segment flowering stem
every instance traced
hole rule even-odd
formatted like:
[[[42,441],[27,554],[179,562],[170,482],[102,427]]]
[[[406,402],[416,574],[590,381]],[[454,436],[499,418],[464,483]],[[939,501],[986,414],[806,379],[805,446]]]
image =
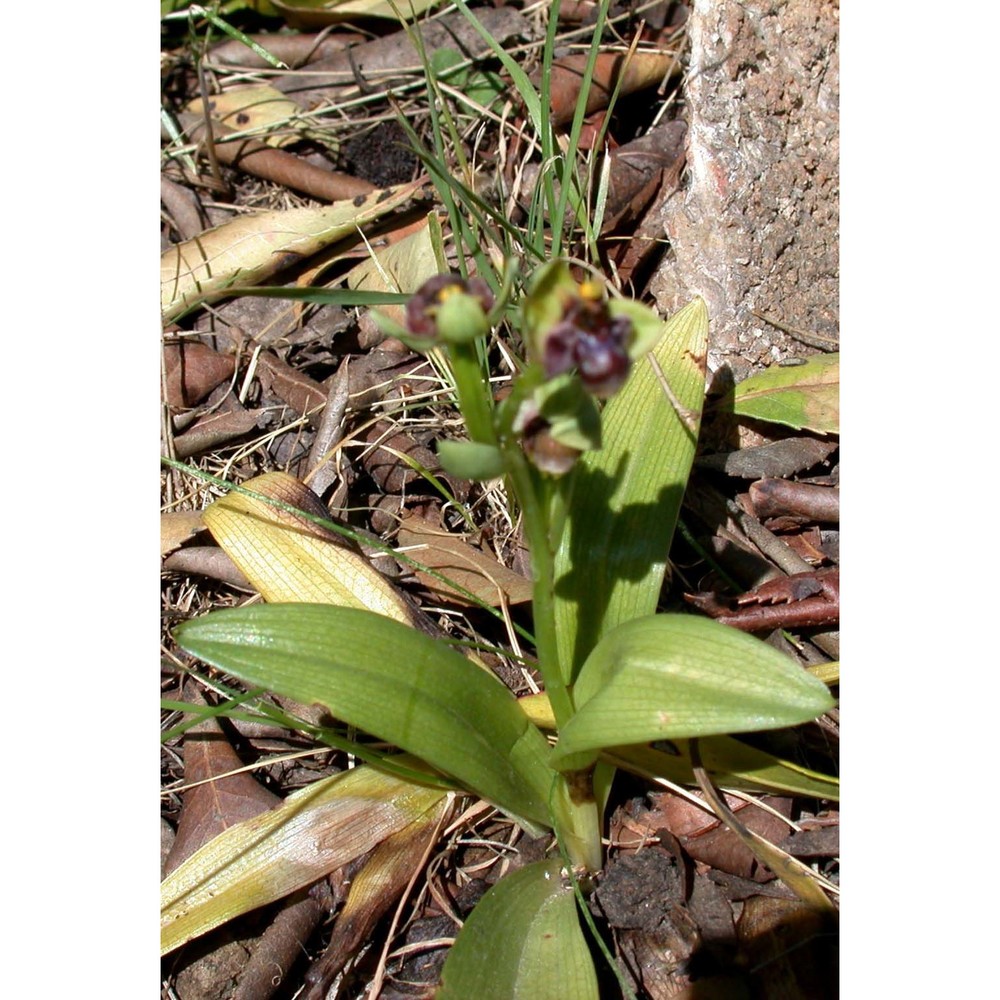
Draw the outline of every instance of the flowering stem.
[[[476,342],[452,343],[447,348],[457,393],[459,407],[467,427],[470,439],[476,442],[495,445],[497,440],[493,422],[492,403],[488,379],[484,376]]]
[[[536,487],[536,478],[517,442],[508,442],[504,449],[504,457],[510,480],[522,511],[524,531],[530,554],[533,584],[533,626],[538,662],[557,726],[563,726],[575,712],[560,670],[554,611],[554,554],[548,528],[547,510]]]
[[[504,459],[510,481],[521,507],[524,530],[531,557],[533,584],[533,626],[539,667],[558,729],[574,715],[574,707],[560,665],[554,614],[554,548],[558,540],[553,534],[550,514],[556,505],[551,503],[545,483],[531,467],[517,441],[507,441],[504,448]],[[594,794],[591,769],[557,775],[550,802],[555,830],[573,864],[591,872],[599,871],[602,863],[600,828],[601,817]]]

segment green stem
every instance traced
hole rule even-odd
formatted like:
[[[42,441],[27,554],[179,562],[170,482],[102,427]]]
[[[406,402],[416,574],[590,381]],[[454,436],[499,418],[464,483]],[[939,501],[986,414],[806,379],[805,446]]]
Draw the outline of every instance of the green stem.
[[[493,407],[488,378],[484,374],[483,367],[478,350],[479,341],[463,343],[448,344],[448,354],[458,397],[458,404],[472,441],[495,445],[497,440],[493,422]]]
[[[558,728],[565,725],[575,712],[560,668],[554,609],[554,554],[550,537],[547,505],[543,503],[528,461],[516,442],[508,442],[504,448],[505,464],[523,516],[523,527],[531,558],[533,585],[533,627],[539,667]]]

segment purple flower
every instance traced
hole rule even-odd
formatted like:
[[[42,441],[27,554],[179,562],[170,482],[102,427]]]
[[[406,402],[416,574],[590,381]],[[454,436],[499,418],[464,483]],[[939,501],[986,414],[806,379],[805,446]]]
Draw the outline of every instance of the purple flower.
[[[622,386],[628,375],[631,362],[627,351],[632,335],[632,322],[627,316],[610,316],[606,301],[589,295],[582,295],[570,302],[565,311],[563,319],[554,325],[543,337],[543,366],[547,377],[551,378],[576,367],[585,388],[592,394],[602,398],[612,395]]]
[[[466,280],[454,273],[435,275],[428,279],[409,300],[406,306],[406,326],[410,333],[416,336],[432,339],[438,336],[436,314],[439,307],[450,295],[463,293],[477,298],[485,314],[493,307],[494,300],[490,288],[483,279],[476,277]]]

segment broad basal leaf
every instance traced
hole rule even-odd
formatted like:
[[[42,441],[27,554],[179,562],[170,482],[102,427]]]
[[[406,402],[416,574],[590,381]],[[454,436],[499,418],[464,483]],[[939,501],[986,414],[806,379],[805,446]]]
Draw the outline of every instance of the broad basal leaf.
[[[734,392],[733,411],[739,415],[823,434],[839,433],[839,353],[812,356],[802,365],[787,367],[773,366],[737,385]]]
[[[799,724],[815,718],[835,705],[827,687],[770,645],[712,620],[689,615],[663,614],[627,621],[606,635],[594,649],[581,670],[573,695],[578,711],[561,732],[554,759],[561,760],[578,751],[589,751],[629,743],[760,730]]]
[[[411,752],[536,830],[548,824],[548,796],[554,775],[548,765],[549,747],[539,730],[532,725],[509,690],[494,677],[442,642],[388,618],[359,609],[307,604],[269,604],[219,611],[179,626],[174,633],[183,649],[249,683],[306,704],[317,703],[328,708],[334,717]]]
[[[559,860],[534,862],[501,879],[485,895],[467,919],[443,966],[441,987],[435,1000],[472,1000],[477,997],[492,1000],[599,1000],[598,984],[588,946],[580,927],[575,898],[570,884],[562,875]]]
[[[654,612],[660,592],[670,545],[693,460],[704,393],[708,316],[704,303],[697,298],[663,325],[663,336],[648,356],[638,360],[626,385],[607,405],[603,414],[603,447],[580,458],[572,473],[571,496],[566,529],[556,556],[556,617],[561,664],[567,677],[576,672],[599,638],[620,622]]]
[[[713,736],[699,738],[699,749],[702,765],[715,782],[721,787],[755,792],[766,791],[835,800],[839,799],[839,780],[778,757],[728,736]],[[676,739],[652,745],[638,744],[607,747],[600,756],[619,767],[651,780],[664,779],[677,784],[692,784],[694,780],[688,739]],[[533,723],[544,731],[556,731],[555,719],[546,693],[520,696],[519,703]]]
[[[373,192],[370,196],[335,202],[328,206],[265,212],[238,217],[185,242],[168,248],[161,256],[161,303],[164,322],[172,322],[198,302],[224,294],[228,288],[256,284],[280,270],[304,259],[340,239],[357,235],[358,228],[390,212],[410,198],[420,185],[408,184]]]
[[[439,802],[449,794],[441,789],[409,782],[366,765],[319,781],[289,796],[278,808],[231,827],[198,850],[164,879],[161,888],[161,949],[163,954],[239,915],[276,900],[320,878],[374,848],[387,837],[416,823],[437,821]]]

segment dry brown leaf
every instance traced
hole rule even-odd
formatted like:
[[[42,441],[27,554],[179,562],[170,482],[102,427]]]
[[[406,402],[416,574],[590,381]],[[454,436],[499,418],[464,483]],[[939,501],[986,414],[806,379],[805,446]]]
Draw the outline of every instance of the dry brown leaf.
[[[691,857],[721,871],[763,882],[774,878],[774,874],[761,867],[747,846],[712,814],[672,793],[650,793],[653,808],[639,820],[652,833],[660,827],[668,829],[678,840]],[[736,796],[726,795],[724,800],[748,829],[770,841],[779,842],[787,836],[789,825],[765,809]],[[763,801],[782,814],[790,815],[790,800],[783,797],[765,797]]]
[[[460,536],[450,534],[419,515],[411,514],[404,519],[397,535],[398,546],[411,558],[434,569],[463,587],[491,606],[499,606],[504,602],[514,604],[530,600],[532,595],[532,581],[504,566],[494,557],[485,553]],[[453,603],[470,604],[468,598],[431,575],[417,571],[418,578],[428,589],[445,596]]]
[[[271,353],[261,353],[258,358],[257,376],[262,386],[286,403],[298,414],[309,417],[311,422],[315,423],[326,403],[327,395],[317,382]]]
[[[267,409],[249,410],[235,409],[227,412],[213,414],[198,420],[193,426],[182,435],[174,439],[174,454],[179,459],[187,458],[213,448],[219,447],[254,430],[262,429],[273,418],[273,413]]]
[[[302,1000],[322,1000],[336,976],[362,943],[368,939],[374,927],[402,892],[416,870],[451,803],[448,798],[443,798],[437,807],[403,830],[387,838],[376,848],[352,881],[348,898],[339,914],[326,953],[313,965],[309,976],[310,986]]]
[[[201,511],[172,511],[160,513],[160,527],[161,557],[165,556],[176,549],[205,528],[201,515]]]
[[[172,344],[165,344],[163,348],[165,373],[164,391],[167,403],[174,408],[191,407],[202,401],[214,389],[231,378],[235,370],[236,360],[234,356],[220,353],[197,341],[188,339]]]
[[[618,81],[621,77],[620,97],[658,84],[670,74],[680,72],[681,64],[677,54],[671,51],[636,51],[625,65],[626,53],[606,52],[598,55],[586,106],[587,115],[608,105]],[[573,119],[588,55],[573,55],[557,60],[552,66],[550,85],[552,119],[555,124],[565,124]]]
[[[638,218],[650,200],[657,192],[665,176],[684,156],[685,123],[679,120],[666,122],[610,153],[611,160],[607,200],[602,232],[609,231],[627,218],[634,220]]]
[[[224,582],[237,589],[253,592],[253,588],[245,576],[220,547],[212,545],[184,547],[172,553],[163,561],[162,570],[187,574],[196,574]]]
[[[272,81],[275,87],[293,98],[301,107],[312,108],[337,98],[347,88],[355,93],[361,88],[371,93],[387,90],[393,82],[409,77],[423,77],[421,59],[407,31],[400,30],[364,43],[309,65],[305,71],[281,76]],[[445,48],[457,49],[469,55],[490,55],[489,48],[461,12],[456,11],[438,18],[421,22],[420,31],[424,49],[429,53]],[[486,7],[476,11],[479,20],[500,44],[506,44],[518,37],[531,38],[533,33],[530,21],[509,7],[494,8]]]
[[[202,846],[230,826],[269,810],[280,803],[280,798],[263,787],[248,773],[230,773],[242,769],[243,763],[236,755],[215,719],[210,717],[190,728],[184,736],[184,784],[196,786],[184,791],[181,812],[175,839],[165,865],[165,874],[169,873]],[[204,699],[189,685],[187,697],[193,705],[205,705]]]

